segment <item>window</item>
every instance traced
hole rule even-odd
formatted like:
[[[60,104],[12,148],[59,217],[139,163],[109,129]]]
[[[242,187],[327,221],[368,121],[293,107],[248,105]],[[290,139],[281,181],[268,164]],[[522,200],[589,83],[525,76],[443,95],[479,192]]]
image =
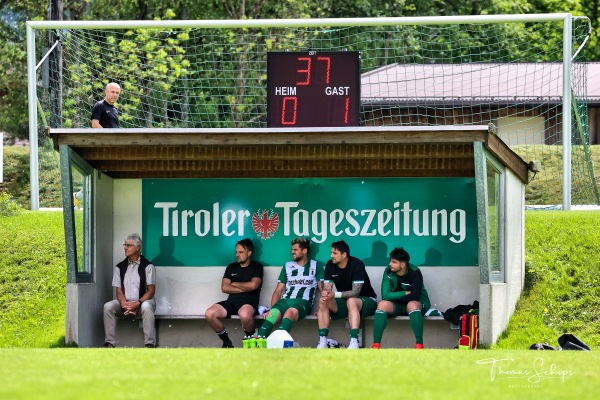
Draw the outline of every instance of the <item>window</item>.
[[[85,283],[93,281],[92,254],[92,189],[92,177],[93,169],[67,146],[60,146],[62,183],[63,189],[63,203],[65,226],[66,253],[69,282]]]
[[[506,177],[505,168],[492,154],[486,151],[481,143],[475,143],[475,163],[477,191],[479,248],[480,276],[480,282],[484,284],[495,282],[505,282],[505,259],[504,255],[505,245],[504,237],[505,231],[505,211],[505,182]]]
[[[503,208],[504,208],[502,179],[503,175],[488,157],[486,164],[487,188],[487,217],[488,239],[489,269],[491,282],[504,282],[504,273],[502,252],[503,246]]]
[[[71,169],[73,201],[73,214],[75,246],[76,264],[76,270],[78,274],[86,273],[91,274],[91,264],[89,254],[90,247],[87,239],[89,235],[86,235],[90,222],[89,214],[91,212],[89,204],[90,193],[90,176],[79,169],[77,165],[73,164]]]

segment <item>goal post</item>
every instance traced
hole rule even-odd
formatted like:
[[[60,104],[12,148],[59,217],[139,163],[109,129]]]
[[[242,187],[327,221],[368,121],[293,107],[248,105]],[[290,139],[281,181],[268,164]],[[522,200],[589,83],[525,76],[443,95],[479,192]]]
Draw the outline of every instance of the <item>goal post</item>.
[[[571,151],[571,95],[570,95],[572,84],[571,73],[565,73],[571,70],[572,44],[572,38],[571,34],[572,30],[571,17],[565,17],[563,24],[563,106],[563,110],[569,110],[569,112],[563,112],[563,183],[562,188],[563,210],[571,210],[571,205]]]
[[[575,203],[600,202],[596,185],[585,173],[580,177],[572,177],[572,164],[590,164],[585,139],[586,117],[572,121],[573,102],[585,102],[585,71],[573,81],[573,58],[589,36],[588,21],[565,12],[554,14],[322,19],[164,21],[28,21],[27,26],[29,125],[31,157],[31,208],[39,209],[38,140],[44,133],[38,117],[38,106],[46,113],[51,112],[47,87],[58,82],[43,83],[48,79],[42,72],[45,55],[42,48],[61,49],[63,60],[61,80],[62,104],[61,127],[88,127],[92,103],[101,99],[104,86],[111,81],[122,83],[122,94],[118,104],[123,127],[204,128],[266,127],[266,54],[272,51],[358,51],[361,58],[361,125],[466,125],[493,122],[499,124],[501,137],[529,160],[538,159],[562,146],[562,171],[543,171],[544,184],[562,185],[562,209],[571,209],[572,181],[581,182]],[[56,43],[41,43],[35,35],[53,31],[59,39]],[[530,204],[542,204],[546,196],[534,193]],[[578,137],[573,148],[573,135]],[[546,190],[542,186],[531,190]],[[580,132],[572,132],[574,125]]]

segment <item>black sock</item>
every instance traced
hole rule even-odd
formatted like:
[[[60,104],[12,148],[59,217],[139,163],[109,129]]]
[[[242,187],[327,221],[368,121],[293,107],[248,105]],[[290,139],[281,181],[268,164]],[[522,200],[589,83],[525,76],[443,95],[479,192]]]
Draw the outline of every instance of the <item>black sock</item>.
[[[229,339],[228,334],[226,328],[219,332],[217,332],[217,334],[221,340],[225,343],[231,342],[230,337]]]

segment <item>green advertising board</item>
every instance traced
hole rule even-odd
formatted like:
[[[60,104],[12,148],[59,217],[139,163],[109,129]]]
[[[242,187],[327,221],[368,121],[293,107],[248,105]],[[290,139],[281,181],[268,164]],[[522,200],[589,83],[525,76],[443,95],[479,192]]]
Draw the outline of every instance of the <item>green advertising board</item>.
[[[475,182],[473,178],[304,178],[300,179],[144,179],[142,183],[142,232],[145,244],[144,255],[158,266],[185,266],[189,267],[222,266],[235,261],[235,244],[239,239],[251,238],[255,247],[253,258],[268,266],[280,266],[291,258],[291,240],[298,236],[311,239],[311,257],[325,263],[330,257],[331,243],[342,239],[349,244],[352,255],[362,259],[367,266],[387,266],[389,252],[395,247],[404,247],[411,255],[411,263],[423,266],[478,266],[478,244]]]

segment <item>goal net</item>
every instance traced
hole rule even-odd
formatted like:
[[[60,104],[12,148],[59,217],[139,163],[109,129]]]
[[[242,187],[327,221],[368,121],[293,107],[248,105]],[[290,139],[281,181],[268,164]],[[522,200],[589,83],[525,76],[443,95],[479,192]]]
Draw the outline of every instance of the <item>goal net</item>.
[[[277,51],[360,51],[361,90],[360,126],[409,126],[495,124],[502,139],[527,161],[540,160],[543,168],[526,188],[527,205],[560,204],[563,181],[563,131],[570,136],[572,204],[596,204],[600,202],[589,150],[586,100],[587,64],[576,62],[578,50],[589,35],[589,21],[584,18],[572,18],[572,53],[575,59],[564,72],[563,20],[527,18],[468,22],[466,18],[456,23],[450,18],[347,20],[328,20],[329,24],[320,26],[318,20],[295,20],[287,25],[256,21],[228,21],[220,26],[204,22],[162,21],[134,27],[120,26],[117,21],[96,27],[72,22],[61,28],[35,28],[38,62],[54,44],[58,43],[37,71],[37,94],[43,115],[39,120],[40,153],[49,146],[42,132],[45,124],[55,127],[90,127],[92,105],[104,97],[104,87],[110,82],[120,83],[122,90],[118,103],[121,128],[155,127],[172,128],[259,128],[267,126],[267,53]],[[563,110],[563,74],[571,74],[572,108]],[[562,123],[567,112],[570,117],[569,129]]]

